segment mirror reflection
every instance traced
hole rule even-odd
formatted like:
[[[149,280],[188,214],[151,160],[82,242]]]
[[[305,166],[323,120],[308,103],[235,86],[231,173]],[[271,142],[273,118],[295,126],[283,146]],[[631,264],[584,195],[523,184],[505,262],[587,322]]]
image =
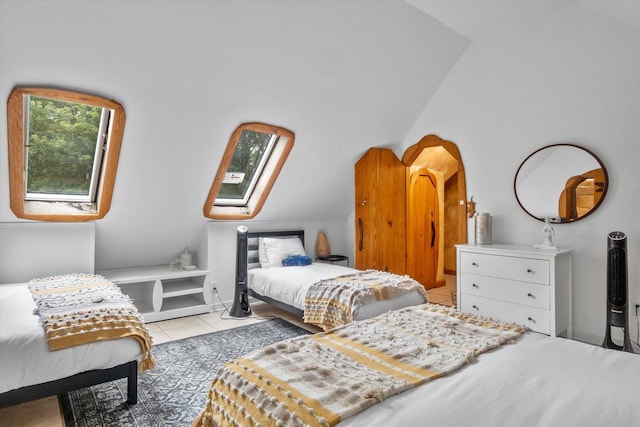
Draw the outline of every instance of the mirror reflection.
[[[520,166],[516,174],[514,185],[515,194],[519,204],[529,215],[541,221],[548,217],[555,223],[574,222],[590,214],[602,203],[608,187],[608,178],[606,169],[600,160],[590,151],[572,144],[554,144],[540,149],[531,154]]]

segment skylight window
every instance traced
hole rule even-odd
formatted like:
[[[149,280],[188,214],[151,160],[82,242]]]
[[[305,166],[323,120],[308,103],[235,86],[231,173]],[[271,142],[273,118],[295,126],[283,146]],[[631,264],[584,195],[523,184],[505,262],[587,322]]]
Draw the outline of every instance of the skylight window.
[[[94,202],[97,187],[110,112],[106,108],[27,95],[26,104],[29,113],[24,116],[27,122],[26,131],[26,177],[25,200],[45,200]]]
[[[102,218],[109,210],[124,125],[124,111],[118,103],[99,97],[55,89],[35,88],[16,88],[11,93],[8,103],[10,188],[11,206],[14,213],[20,218],[54,221],[81,221]]]
[[[238,127],[232,135],[228,144],[204,207],[205,216],[215,219],[247,219],[255,217],[261,209],[293,145],[294,139],[294,134],[288,130],[274,126],[258,123],[247,123]]]

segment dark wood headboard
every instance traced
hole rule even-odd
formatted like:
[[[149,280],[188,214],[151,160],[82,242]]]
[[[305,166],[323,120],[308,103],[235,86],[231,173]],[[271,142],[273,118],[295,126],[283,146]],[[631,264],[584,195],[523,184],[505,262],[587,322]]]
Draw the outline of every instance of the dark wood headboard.
[[[301,241],[304,247],[305,242],[304,239],[304,230],[296,230],[266,231],[247,232],[248,242],[248,246],[247,269],[248,270],[255,268],[260,268],[258,252],[258,242],[260,237],[268,237],[283,238],[298,237]]]

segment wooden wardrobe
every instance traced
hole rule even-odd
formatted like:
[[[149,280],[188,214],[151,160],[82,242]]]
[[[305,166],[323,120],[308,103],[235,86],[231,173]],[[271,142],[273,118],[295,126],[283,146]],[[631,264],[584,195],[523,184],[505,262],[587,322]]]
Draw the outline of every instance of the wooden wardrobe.
[[[436,270],[438,261],[439,233],[438,195],[436,187],[436,177],[426,168],[408,168],[395,154],[392,150],[384,148],[370,148],[355,165],[355,194],[356,234],[355,267],[359,269],[376,269],[398,274],[407,274],[428,288],[436,287]]]

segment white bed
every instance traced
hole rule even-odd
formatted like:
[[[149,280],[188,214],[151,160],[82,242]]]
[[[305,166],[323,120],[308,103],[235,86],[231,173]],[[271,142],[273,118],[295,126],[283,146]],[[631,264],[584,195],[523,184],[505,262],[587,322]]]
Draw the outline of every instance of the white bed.
[[[304,230],[286,230],[282,231],[248,232],[247,255],[238,253],[237,260],[246,260],[247,291],[248,295],[292,312],[300,316],[304,316],[305,298],[310,287],[320,281],[345,275],[357,273],[359,270],[339,265],[319,262],[303,266],[282,266],[282,260],[288,256],[305,255],[304,242]],[[412,293],[367,304],[355,309],[353,314],[355,320],[363,320],[394,309],[421,304],[427,302],[426,292],[413,291]],[[238,251],[244,251],[244,246],[238,242]],[[239,233],[239,239],[244,237]],[[244,265],[237,268],[244,268]]]
[[[306,266],[274,267],[268,269],[260,268],[249,270],[248,275],[248,287],[254,292],[274,299],[303,311],[305,296],[309,287],[316,282],[338,276],[356,273],[355,269],[339,265],[323,263],[314,263]],[[393,309],[425,303],[422,294],[412,293],[390,300],[383,300],[357,308],[354,317],[358,320],[366,319]]]
[[[141,358],[141,347],[134,338],[119,339],[116,346],[112,340],[83,345],[49,352],[42,325],[37,314],[32,314],[36,306],[26,284],[0,285],[0,394],[24,387],[56,380],[90,370],[110,368]]]
[[[309,422],[336,421],[339,427],[436,426],[534,426],[539,427],[640,426],[640,355],[608,349],[563,338],[551,337],[534,332],[523,332],[513,325],[430,304],[390,312],[372,319],[346,325],[328,332],[298,337],[252,352],[226,365],[215,373],[202,416],[193,421],[195,427],[223,419],[233,426],[232,420],[248,418],[261,423],[278,422],[294,426]],[[424,375],[426,382],[417,381],[414,388],[403,386]]]
[[[568,339],[552,337],[533,332],[528,332],[516,342],[479,356],[477,361],[452,374],[390,398],[355,416],[339,423],[340,427],[363,426],[372,427],[393,425],[406,426],[432,425],[437,426],[561,426],[566,427],[609,426],[640,426],[640,355],[602,348]]]

